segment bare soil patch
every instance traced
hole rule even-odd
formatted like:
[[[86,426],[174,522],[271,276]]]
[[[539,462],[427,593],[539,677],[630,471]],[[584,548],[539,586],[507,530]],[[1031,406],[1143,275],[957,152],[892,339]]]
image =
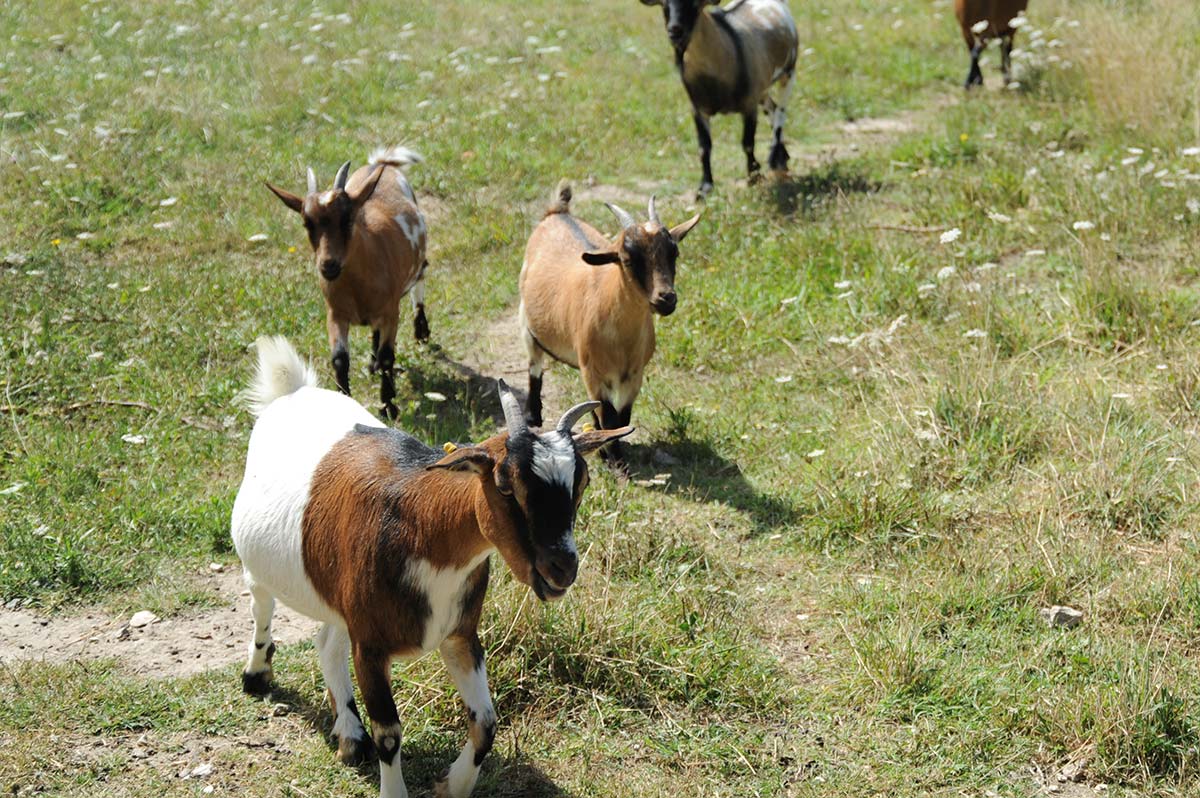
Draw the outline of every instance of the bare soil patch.
[[[242,661],[252,632],[252,622],[239,568],[227,568],[223,572],[200,577],[200,583],[218,597],[220,607],[158,620],[141,627],[130,626],[130,617],[116,617],[95,609],[49,617],[22,610],[0,610],[0,662],[29,660],[59,663],[83,659],[117,659],[126,671],[153,678],[182,677]],[[283,645],[297,642],[313,635],[319,624],[277,603],[273,625],[275,640]]]

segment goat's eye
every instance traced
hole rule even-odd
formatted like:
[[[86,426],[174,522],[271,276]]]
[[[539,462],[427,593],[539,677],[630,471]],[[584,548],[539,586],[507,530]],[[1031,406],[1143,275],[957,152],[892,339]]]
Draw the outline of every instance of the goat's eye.
[[[498,492],[505,496],[512,496],[513,492],[510,486],[505,486],[497,485]]]

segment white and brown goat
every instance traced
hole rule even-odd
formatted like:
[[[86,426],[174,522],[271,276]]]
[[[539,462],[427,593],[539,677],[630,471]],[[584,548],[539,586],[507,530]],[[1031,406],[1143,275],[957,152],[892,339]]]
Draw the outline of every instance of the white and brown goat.
[[[267,183],[267,187],[289,208],[301,215],[315,256],[321,290],[326,300],[327,330],[338,389],[349,396],[349,330],[352,325],[368,325],[372,330],[371,373],[380,372],[382,407],[388,418],[395,418],[394,362],[400,303],[404,295],[410,292],[415,313],[414,334],[417,341],[426,341],[430,334],[424,306],[427,230],[414,193],[402,170],[422,159],[409,149],[399,147],[374,153],[367,164],[349,175],[349,160],[339,168],[331,190],[319,193],[314,172],[308,169],[308,194],[303,198]]]
[[[648,207],[649,220],[642,225],[620,207],[606,203],[622,227],[614,242],[570,213],[571,187],[564,181],[557,189],[555,201],[529,238],[520,277],[520,325],[529,360],[528,422],[536,427],[542,424],[541,388],[546,355],[580,370],[589,397],[600,402],[596,415],[597,427],[607,430],[626,427],[646,369],[655,349],[654,314],[666,316],[674,312],[678,300],[674,283],[679,243],[699,221],[700,214],[668,230],[658,217],[653,196]],[[615,467],[624,465],[618,442],[603,454]]]
[[[698,136],[703,174],[699,194],[706,195],[712,188],[710,116],[737,112],[743,119],[742,146],[746,156],[748,173],[753,178],[761,168],[753,153],[759,106],[772,118],[773,143],[768,162],[772,171],[785,172],[789,157],[781,135],[798,52],[798,33],[786,0],[735,0],[724,8],[712,8],[713,0],[640,0],[645,5],[662,5],[667,34],[674,51],[676,64],[693,108],[694,121]],[[780,85],[775,99],[768,92],[775,83]]]
[[[488,579],[490,553],[497,549],[515,576],[543,600],[560,598],[575,580],[579,563],[573,532],[576,511],[589,477],[583,455],[632,431],[628,428],[572,434],[572,426],[596,403],[586,402],[568,410],[553,430],[537,434],[527,428],[517,399],[501,381],[498,388],[508,430],[475,445],[463,446],[447,454],[386,426],[346,395],[317,388],[315,374],[282,337],[258,341],[259,371],[246,396],[257,419],[250,438],[245,475],[232,511],[232,534],[250,592],[254,629],[242,686],[250,693],[269,691],[273,653],[271,619],[276,599],[323,624],[315,641],[335,720],[333,729],[342,761],[357,762],[377,750],[383,798],[407,796],[399,755],[402,730],[391,690],[390,665],[394,658],[413,658],[437,648],[465,704],[470,724],[469,740],[436,789],[437,795],[468,796],[494,737],[496,721],[477,630]],[[356,709],[347,661],[351,655],[372,727],[373,744]]]

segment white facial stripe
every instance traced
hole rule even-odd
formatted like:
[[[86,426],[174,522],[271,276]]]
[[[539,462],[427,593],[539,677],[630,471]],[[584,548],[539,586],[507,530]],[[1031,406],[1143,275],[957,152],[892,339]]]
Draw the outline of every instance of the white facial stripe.
[[[534,443],[532,468],[535,474],[549,484],[560,484],[573,492],[575,466],[575,452],[573,442],[561,433],[555,431],[538,436]]]

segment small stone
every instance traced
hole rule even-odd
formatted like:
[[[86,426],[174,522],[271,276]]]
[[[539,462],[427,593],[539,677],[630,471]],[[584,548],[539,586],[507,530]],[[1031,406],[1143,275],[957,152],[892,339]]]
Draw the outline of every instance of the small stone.
[[[1039,609],[1039,616],[1051,627],[1072,628],[1079,625],[1083,619],[1083,612],[1068,606],[1055,605],[1051,607]]]
[[[158,616],[152,612],[147,610],[143,610],[136,613],[132,616],[129,622],[129,626],[133,628],[142,628],[158,620]]]
[[[210,775],[213,769],[212,765],[209,763],[204,763],[194,768],[191,772],[191,776],[198,777],[204,777]]]
[[[225,569],[224,565],[219,563],[214,562],[209,564],[209,570],[214,573],[222,573]]]
[[[291,709],[290,706],[284,703],[276,703],[272,709],[272,715],[275,717],[282,717],[288,715]]]

